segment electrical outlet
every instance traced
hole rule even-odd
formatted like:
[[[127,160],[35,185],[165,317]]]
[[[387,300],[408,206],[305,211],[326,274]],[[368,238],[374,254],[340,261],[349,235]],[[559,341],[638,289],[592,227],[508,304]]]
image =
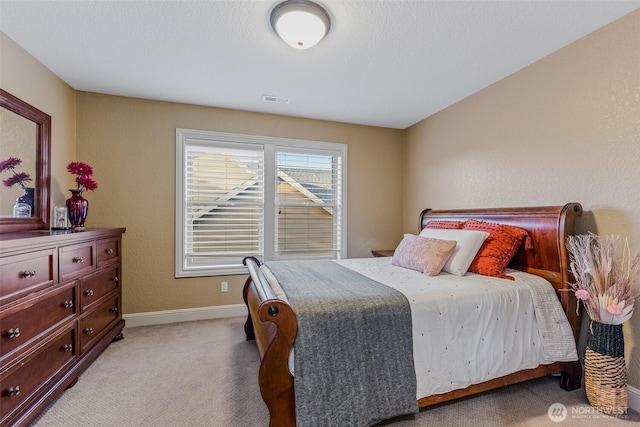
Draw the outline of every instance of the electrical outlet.
[[[221,284],[221,292],[228,292],[228,282],[226,281],[222,281]]]

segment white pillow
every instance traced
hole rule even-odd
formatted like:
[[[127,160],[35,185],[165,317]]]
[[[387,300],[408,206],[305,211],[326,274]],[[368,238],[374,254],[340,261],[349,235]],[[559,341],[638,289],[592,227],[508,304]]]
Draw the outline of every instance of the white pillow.
[[[464,276],[473,260],[483,243],[490,234],[487,232],[476,230],[442,229],[433,229],[425,228],[420,232],[420,236],[425,237],[443,240],[455,240],[457,243],[455,250],[441,270],[458,276]]]

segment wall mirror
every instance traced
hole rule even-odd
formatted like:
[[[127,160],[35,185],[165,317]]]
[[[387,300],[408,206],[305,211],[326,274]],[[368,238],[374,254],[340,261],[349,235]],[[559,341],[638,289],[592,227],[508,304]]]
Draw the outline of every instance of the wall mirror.
[[[19,99],[0,88],[0,163],[12,157],[22,161],[14,170],[4,170],[0,174],[0,233],[49,228],[50,154],[51,117],[45,113]],[[32,180],[23,182],[24,188],[16,180],[14,173],[27,173]],[[17,203],[24,203],[24,199],[16,200],[26,195],[28,200],[31,192],[34,200],[25,202],[32,208],[28,209],[21,204],[16,208]],[[4,184],[12,176],[14,181],[13,185]]]

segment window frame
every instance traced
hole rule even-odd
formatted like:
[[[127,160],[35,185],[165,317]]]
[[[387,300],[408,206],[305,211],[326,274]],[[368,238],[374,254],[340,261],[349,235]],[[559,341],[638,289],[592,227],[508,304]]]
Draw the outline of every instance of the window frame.
[[[188,267],[184,263],[187,250],[185,237],[186,203],[186,178],[185,174],[186,148],[188,144],[197,142],[198,145],[221,145],[238,144],[262,147],[264,159],[263,183],[264,189],[262,230],[263,234],[262,254],[257,257],[261,260],[276,260],[276,214],[277,206],[275,177],[276,173],[276,153],[288,149],[303,153],[339,156],[341,160],[339,183],[339,229],[336,236],[339,240],[336,259],[347,257],[347,144],[331,142],[251,135],[199,130],[176,128],[176,188],[175,211],[175,278],[247,274],[247,268],[241,264],[228,266]]]

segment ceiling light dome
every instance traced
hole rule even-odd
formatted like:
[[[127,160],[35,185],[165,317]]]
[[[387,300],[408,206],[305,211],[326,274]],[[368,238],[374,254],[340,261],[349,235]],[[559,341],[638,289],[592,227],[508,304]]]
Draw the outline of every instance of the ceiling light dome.
[[[273,30],[289,45],[297,49],[306,49],[312,47],[325,37],[331,26],[330,18],[326,10],[316,3],[306,0],[288,0],[279,4],[272,10],[270,20]]]

